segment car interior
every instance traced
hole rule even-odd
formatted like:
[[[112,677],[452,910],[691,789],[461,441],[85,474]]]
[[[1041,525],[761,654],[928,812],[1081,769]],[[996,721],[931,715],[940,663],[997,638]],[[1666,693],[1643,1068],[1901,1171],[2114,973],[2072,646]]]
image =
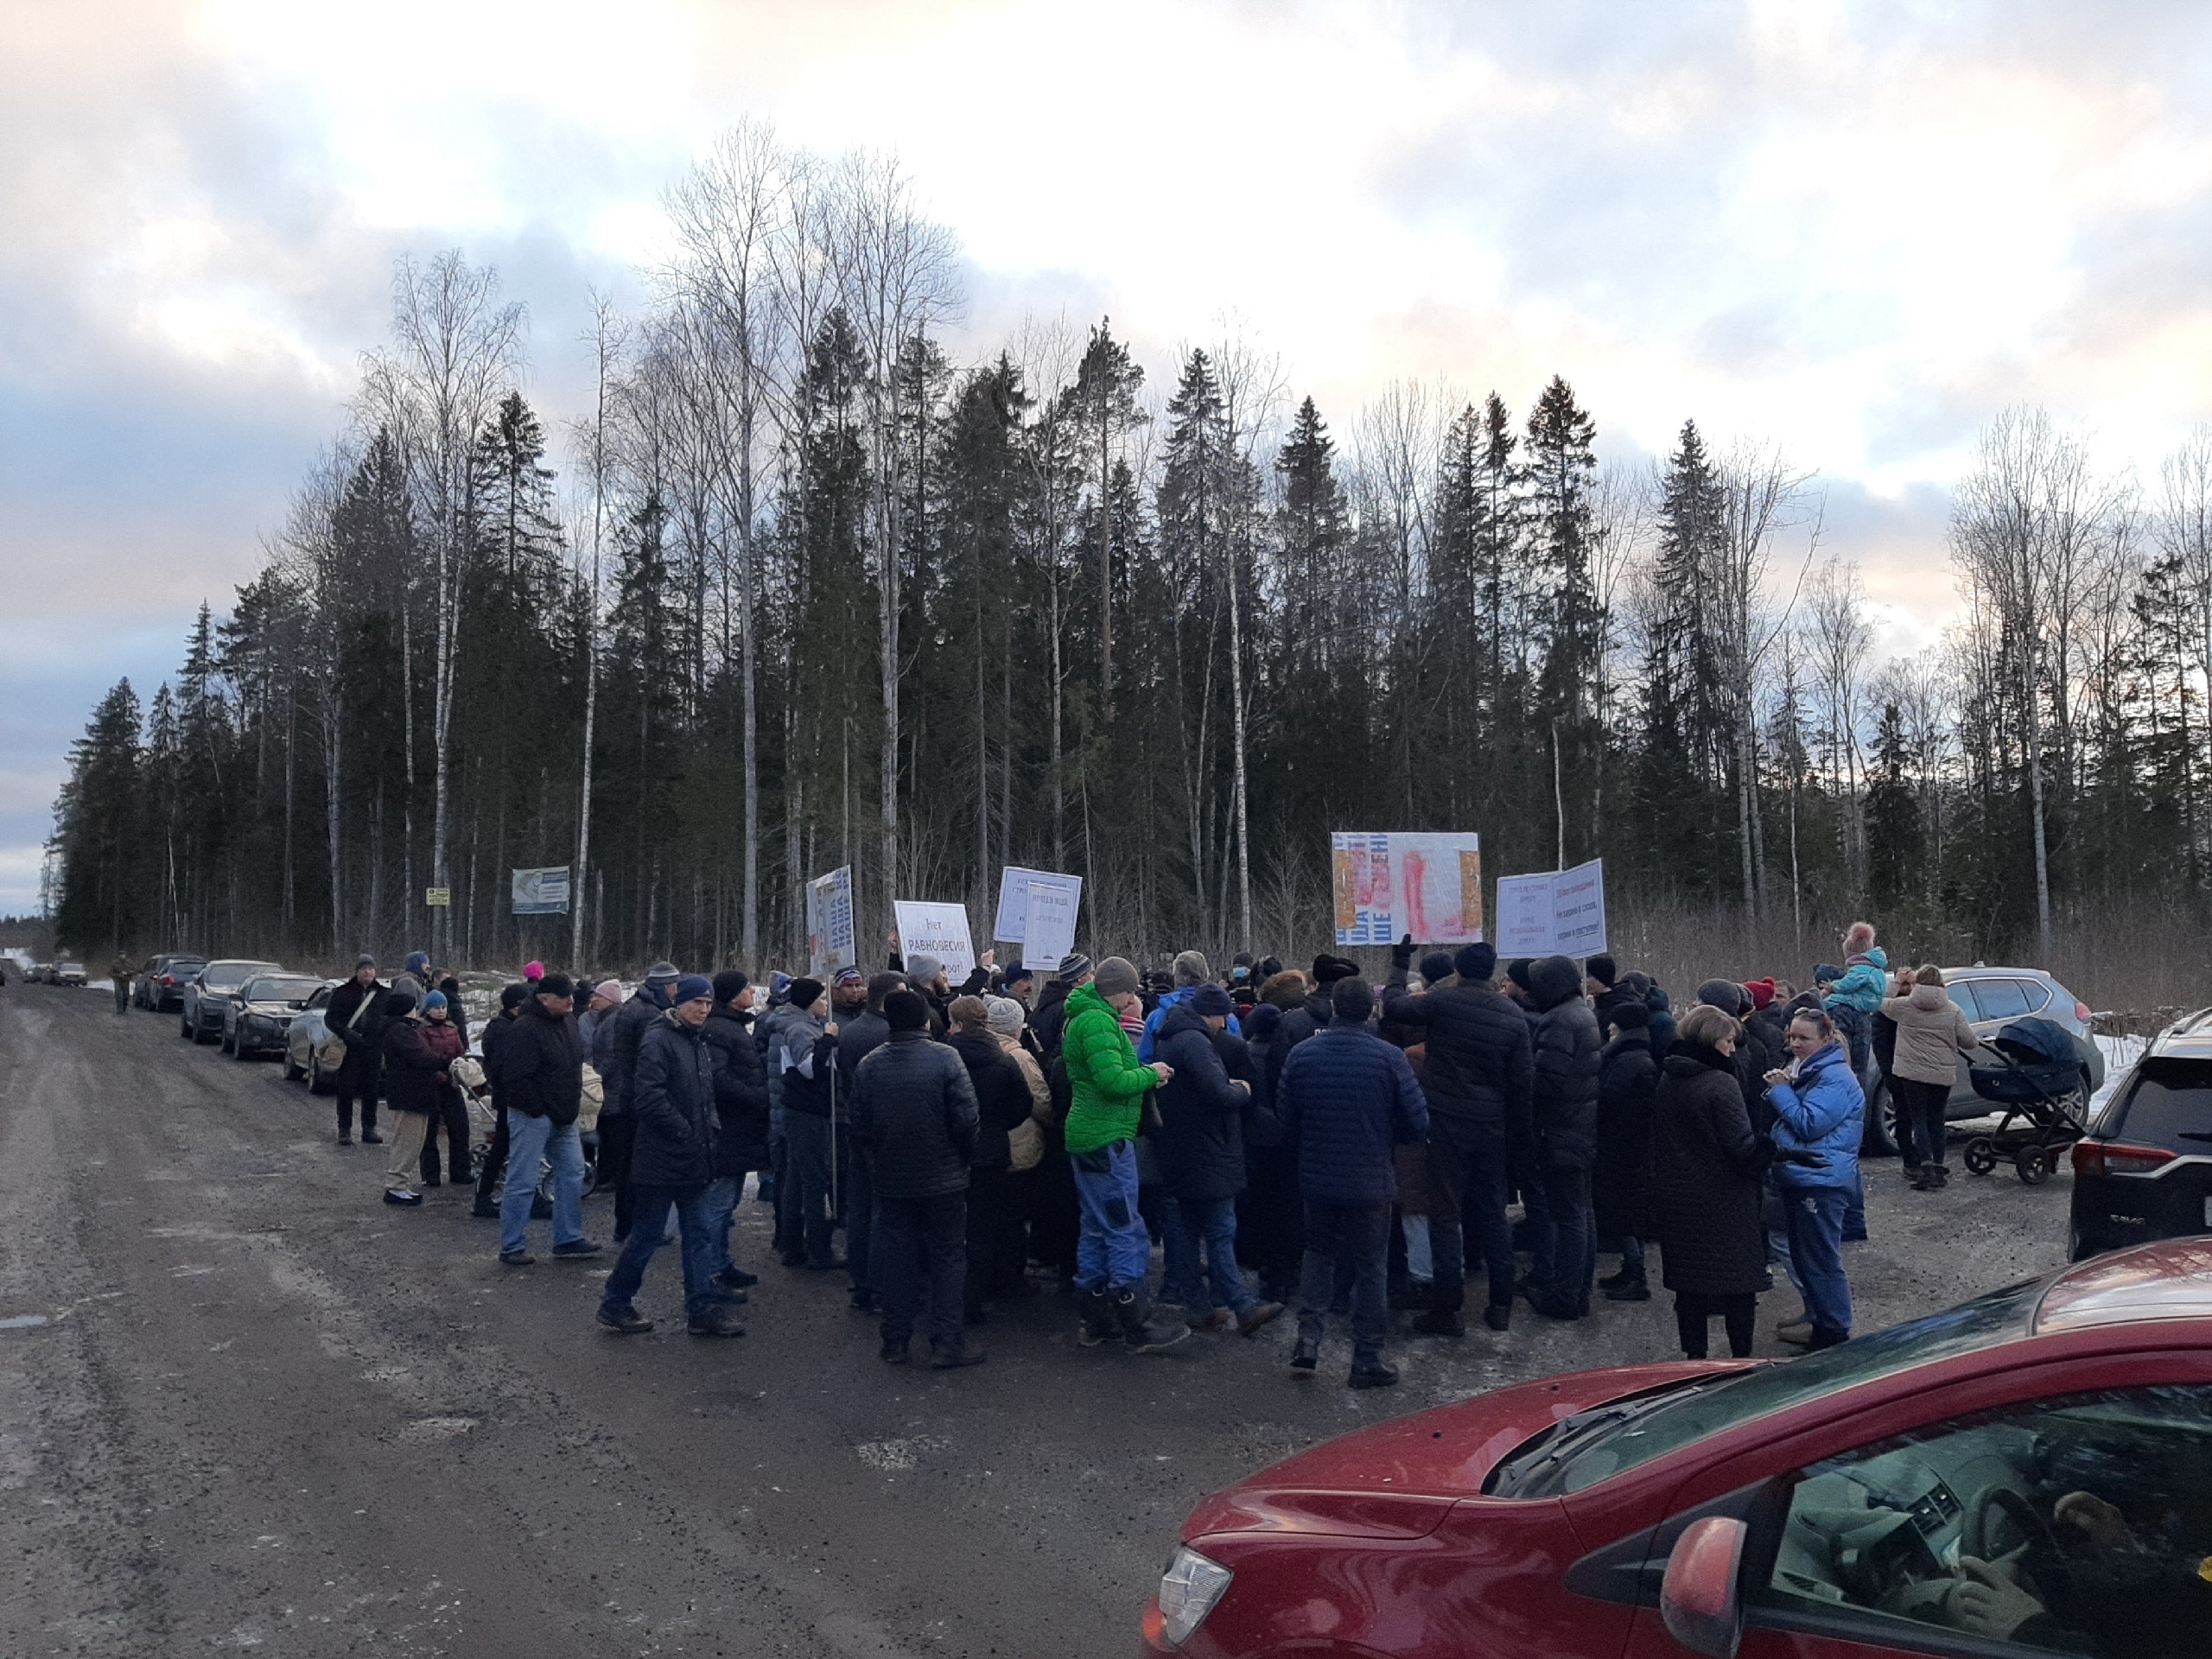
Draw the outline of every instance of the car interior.
[[[1935,1427],[1811,1466],[1796,1480],[1769,1570],[1754,1569],[1751,1607],[1827,1624],[1840,1613],[1879,1642],[1878,1624],[1896,1623],[1891,1641],[1922,1648],[1942,1630],[2034,1650],[2138,1656],[2212,1653],[2212,1387],[2124,1389],[2060,1397]],[[1996,1580],[1996,1594],[1963,1589]]]

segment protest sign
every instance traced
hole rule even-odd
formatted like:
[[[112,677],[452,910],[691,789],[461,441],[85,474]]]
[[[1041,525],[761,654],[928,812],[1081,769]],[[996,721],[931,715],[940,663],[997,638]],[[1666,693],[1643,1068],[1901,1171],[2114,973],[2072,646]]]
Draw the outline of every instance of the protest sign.
[[[1580,959],[1607,949],[1603,861],[1597,860],[1562,871],[1500,878],[1497,883],[1498,949],[1503,958],[1562,955]]]
[[[967,977],[976,965],[965,905],[895,900],[894,912],[902,956],[910,964],[918,953],[938,957],[956,985]]]
[[[849,865],[808,882],[805,891],[810,976],[825,979],[841,968],[857,965],[854,918],[852,871]]]
[[[1073,952],[1080,885],[1071,887],[1059,880],[1033,878],[1028,884],[1027,899],[1026,938],[1022,944],[1023,960],[1049,976],[1061,959]]]
[[[570,868],[566,866],[511,870],[512,914],[567,913],[570,905]]]
[[[1065,889],[1070,912],[1079,908],[1083,878],[1075,875],[1007,866],[1002,871],[993,938],[998,941],[1028,944],[1027,918],[1029,891],[1033,884],[1047,883]],[[1038,950],[1024,949],[1023,960],[1041,963],[1046,960]]]
[[[1472,832],[1337,832],[1332,835],[1332,868],[1336,942],[1338,945],[1393,944],[1408,932],[1421,944],[1459,944],[1484,938],[1479,836]]]

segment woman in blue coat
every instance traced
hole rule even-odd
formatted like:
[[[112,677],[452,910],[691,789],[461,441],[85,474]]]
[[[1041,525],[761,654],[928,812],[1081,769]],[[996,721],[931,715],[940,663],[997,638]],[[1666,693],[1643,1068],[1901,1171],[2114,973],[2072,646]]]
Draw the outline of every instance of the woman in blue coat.
[[[1792,1256],[1802,1286],[1810,1322],[1808,1347],[1819,1350],[1847,1340],[1852,1325],[1851,1292],[1840,1253],[1845,1214],[1858,1185],[1858,1150],[1863,1135],[1864,1096],[1846,1048],[1827,1014],[1810,1007],[1794,1015],[1786,1031],[1792,1066],[1766,1072],[1767,1098],[1777,1115],[1771,1135],[1783,1153],[1810,1153],[1825,1160],[1818,1167],[1796,1163],[1778,1164],[1772,1173],[1783,1204]]]

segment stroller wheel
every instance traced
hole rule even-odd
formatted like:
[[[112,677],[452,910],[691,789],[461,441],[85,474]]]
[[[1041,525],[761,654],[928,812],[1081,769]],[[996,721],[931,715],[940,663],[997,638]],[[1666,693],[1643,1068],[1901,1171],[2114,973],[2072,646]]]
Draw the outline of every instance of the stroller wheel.
[[[1993,1143],[1987,1136],[1977,1136],[1969,1141],[1963,1152],[1963,1161],[1969,1173],[1977,1175],[1986,1175],[1993,1171],[1997,1162],[1997,1152]]]
[[[2014,1159],[2018,1179],[2026,1185],[2034,1186],[2043,1185],[2050,1177],[2053,1167],[2050,1154],[2042,1147],[2031,1146],[2021,1149]]]

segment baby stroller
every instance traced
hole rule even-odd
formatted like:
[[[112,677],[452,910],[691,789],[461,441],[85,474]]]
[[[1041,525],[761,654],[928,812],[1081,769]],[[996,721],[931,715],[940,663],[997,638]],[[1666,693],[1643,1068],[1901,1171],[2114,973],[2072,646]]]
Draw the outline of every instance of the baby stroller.
[[[1971,1174],[1987,1174],[2002,1157],[2012,1160],[2019,1180],[2029,1186],[2043,1184],[2054,1171],[2058,1153],[2086,1133],[2086,1100],[2079,1055],[2069,1033],[2050,1020],[2031,1018],[2011,1021],[1984,1045],[1999,1058],[1996,1063],[1970,1063],[1969,1077],[1975,1094],[2005,1109],[1995,1131],[1974,1137],[1964,1148],[1963,1161]]]

